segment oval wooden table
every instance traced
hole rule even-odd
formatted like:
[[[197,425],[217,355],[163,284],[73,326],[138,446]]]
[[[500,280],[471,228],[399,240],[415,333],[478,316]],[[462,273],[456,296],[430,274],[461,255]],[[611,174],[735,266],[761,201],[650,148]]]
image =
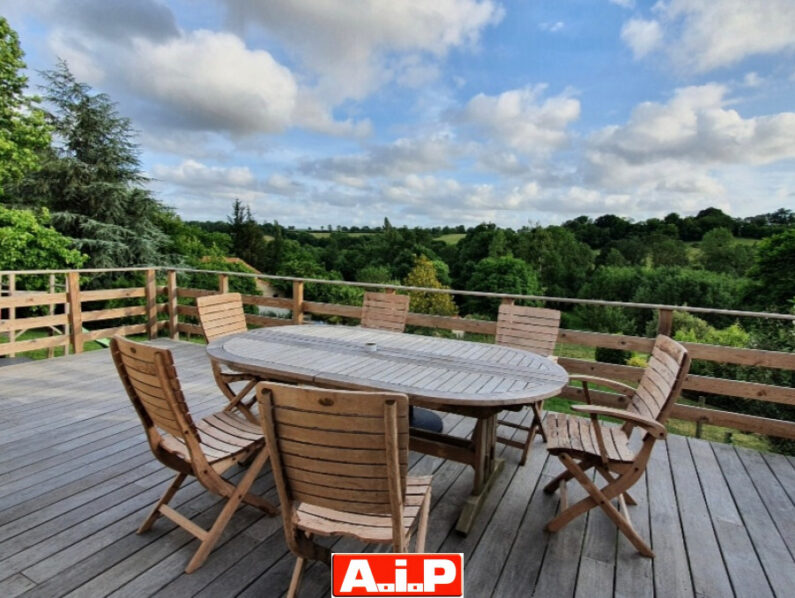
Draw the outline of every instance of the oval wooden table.
[[[477,420],[471,440],[411,428],[411,449],[468,464],[474,468],[473,490],[460,515],[456,529],[467,534],[504,462],[496,457],[496,417],[504,409],[517,410],[558,394],[568,380],[567,372],[551,360],[527,351],[496,345],[345,326],[301,325],[257,329],[215,340],[206,347],[209,355],[232,369],[274,380],[333,388],[394,391],[408,394],[411,404],[473,417]]]

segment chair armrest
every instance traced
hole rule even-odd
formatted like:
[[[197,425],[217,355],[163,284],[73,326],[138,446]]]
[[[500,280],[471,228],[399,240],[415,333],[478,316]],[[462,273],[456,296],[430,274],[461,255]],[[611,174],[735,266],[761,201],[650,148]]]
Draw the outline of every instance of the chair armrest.
[[[611,379],[591,376],[574,374],[569,377],[569,381],[579,381],[588,384],[593,384],[607,387],[631,396],[635,393],[636,389],[633,387]]]
[[[620,409],[610,407],[593,405],[572,405],[571,409],[576,412],[586,413],[590,415],[598,416],[600,415],[612,417],[628,422],[641,427],[657,438],[665,438],[667,431],[665,427],[655,420],[639,414]]]

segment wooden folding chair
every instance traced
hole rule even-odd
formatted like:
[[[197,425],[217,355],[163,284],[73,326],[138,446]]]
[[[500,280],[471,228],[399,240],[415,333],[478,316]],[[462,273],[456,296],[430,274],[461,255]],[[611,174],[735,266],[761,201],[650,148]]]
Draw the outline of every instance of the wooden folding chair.
[[[288,593],[290,598],[297,594],[304,565],[307,559],[330,563],[330,550],[312,541],[312,536],[342,535],[352,537],[368,543],[391,544],[394,552],[407,552],[411,535],[416,531],[415,552],[424,552],[431,493],[431,477],[407,477],[409,433],[407,396],[401,394],[328,390],[263,382],[258,387],[259,412],[265,436],[271,451],[271,464],[282,508],[287,543],[297,559]]]
[[[242,502],[258,508],[272,516],[279,512],[270,502],[249,493],[249,489],[269,457],[261,429],[233,413],[219,412],[194,423],[187,408],[170,351],[127,340],[117,335],[111,341],[111,352],[122,382],[143,424],[151,450],[161,463],[179,473],[138,529],[139,534],[149,530],[159,516],[165,516],[199,539],[201,543],[185,570],[189,574],[202,565],[218,540],[234,512]],[[210,529],[206,530],[167,505],[188,475],[194,476],[210,492],[228,500]],[[251,463],[237,487],[221,476],[227,469],[250,459]]]
[[[363,308],[361,322],[362,327],[398,332],[404,331],[409,308],[410,297],[406,295],[399,295],[392,293],[367,292],[364,296]]]
[[[556,346],[561,316],[561,311],[542,308],[518,306],[512,303],[503,303],[499,309],[495,343],[533,352],[555,361],[556,357],[552,355]],[[523,450],[519,464],[525,465],[535,433],[540,433],[546,442],[546,435],[541,425],[543,401],[532,403],[533,420],[530,426],[525,426],[502,419],[498,420],[498,425],[507,426],[527,433],[524,442],[498,435],[497,442]]]
[[[229,335],[248,331],[240,293],[226,293],[222,294],[202,296],[196,299],[200,322],[207,342]],[[258,420],[251,410],[256,399],[252,392],[255,386],[261,379],[248,374],[224,371],[220,363],[211,358],[211,364],[213,375],[218,386],[229,401],[224,411],[238,410],[250,421],[258,426]],[[237,382],[245,382],[244,386],[237,392],[230,385]],[[246,398],[248,394],[252,393],[250,397]]]
[[[643,556],[653,557],[654,553],[632,526],[626,506],[636,504],[628,492],[644,472],[656,439],[665,439],[667,433],[664,425],[673,407],[689,368],[690,360],[685,347],[663,335],[657,337],[648,365],[636,389],[615,381],[587,376],[572,376],[573,380],[581,380],[587,404],[571,406],[574,411],[588,414],[591,420],[560,414],[549,414],[543,424],[548,437],[547,450],[558,457],[566,469],[543,489],[552,494],[561,484],[561,512],[545,526],[548,531],[558,531],[574,519],[597,506],[601,507],[610,518]],[[630,401],[626,410],[590,404],[589,383],[607,387],[626,394]],[[588,492],[588,496],[570,507],[566,505],[565,483],[574,477]],[[630,434],[636,428],[643,430],[642,443],[638,451],[633,451],[629,445]],[[608,483],[600,489],[585,472],[594,467]],[[626,422],[620,427],[600,422],[598,416],[609,416]],[[618,498],[619,510],[610,502]]]

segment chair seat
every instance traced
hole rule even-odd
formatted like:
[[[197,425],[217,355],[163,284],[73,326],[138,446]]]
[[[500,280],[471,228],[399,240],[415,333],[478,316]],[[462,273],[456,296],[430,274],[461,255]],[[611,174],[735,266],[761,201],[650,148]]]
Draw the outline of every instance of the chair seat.
[[[392,519],[390,515],[352,513],[308,504],[300,503],[295,511],[294,524],[305,531],[324,536],[331,535],[344,535],[353,537],[365,542],[392,543]],[[405,534],[411,533],[416,526],[423,502],[430,491],[432,476],[407,476],[406,481],[406,494],[403,514]]]
[[[200,446],[210,464],[232,457],[240,453],[249,452],[252,446],[259,446],[265,441],[260,427],[248,421],[237,413],[221,411],[204,418],[195,424],[201,440]],[[164,435],[161,444],[165,449],[178,455],[186,461],[191,462],[188,450],[182,440],[169,435]]]
[[[550,453],[555,454],[562,452],[578,455],[600,456],[597,438],[590,419],[549,412],[542,424],[547,436],[547,448]],[[601,429],[607,455],[610,461],[628,463],[634,462],[635,454],[629,447],[629,441],[627,436],[619,427],[602,423]]]

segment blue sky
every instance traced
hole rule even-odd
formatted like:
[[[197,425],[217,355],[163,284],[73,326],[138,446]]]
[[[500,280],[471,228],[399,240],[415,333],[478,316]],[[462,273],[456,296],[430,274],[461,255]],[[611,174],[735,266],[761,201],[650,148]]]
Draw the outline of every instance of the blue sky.
[[[140,133],[143,165],[158,197],[188,219],[225,219],[234,197],[248,203],[257,218],[302,226],[379,224],[386,215],[394,224],[419,225],[493,222],[510,226],[557,223],[581,214],[613,213],[638,220],[675,211],[688,215],[713,205],[740,217],[795,205],[795,2],[791,0],[433,0],[178,0],[1,0],[0,9],[19,33],[34,84],[39,70],[50,68],[63,57],[79,79],[112,96]]]

